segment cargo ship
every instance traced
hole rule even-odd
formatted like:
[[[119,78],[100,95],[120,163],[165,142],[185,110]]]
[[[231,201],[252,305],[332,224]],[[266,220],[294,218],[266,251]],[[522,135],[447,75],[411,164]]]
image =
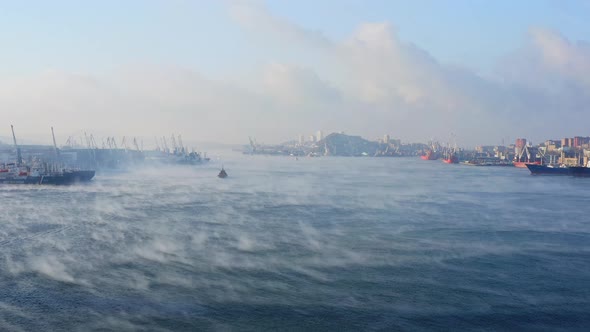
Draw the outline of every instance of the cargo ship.
[[[65,185],[83,182],[89,182],[95,177],[95,170],[83,170],[61,167],[56,163],[51,164],[42,162],[39,160],[33,160],[30,165],[26,165],[23,160],[20,148],[17,144],[13,126],[11,125],[12,134],[16,151],[16,162],[0,164],[0,184],[40,184]],[[58,158],[59,156],[58,151],[55,145],[55,137],[53,134],[54,146]]]
[[[590,167],[584,166],[576,166],[572,167],[569,167],[570,172],[572,176],[577,177],[590,177]]]
[[[525,165],[528,168],[532,175],[563,175],[567,176],[572,175],[571,168],[563,165],[556,166],[554,165],[541,165],[529,163]]]
[[[19,166],[14,163],[11,163],[0,166],[0,184],[38,184],[61,185],[67,185],[76,183],[89,182],[95,177],[95,170],[81,170],[65,169],[57,171],[51,171],[41,168],[33,168],[26,166]]]

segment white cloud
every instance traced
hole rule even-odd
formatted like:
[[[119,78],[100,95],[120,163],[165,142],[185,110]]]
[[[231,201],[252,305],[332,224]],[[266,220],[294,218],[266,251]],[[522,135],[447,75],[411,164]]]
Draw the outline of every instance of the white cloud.
[[[51,71],[26,77],[0,79],[0,106],[4,117],[17,125],[20,137],[46,131],[52,125],[64,135],[81,129],[105,134],[152,137],[176,132],[188,140],[203,141],[245,142],[247,137],[253,135],[265,141],[279,141],[319,129],[342,130],[371,138],[387,133],[406,140],[426,140],[432,137],[443,139],[453,132],[464,142],[497,143],[504,137],[528,136],[534,140],[578,134],[589,134],[578,118],[590,101],[590,48],[587,42],[572,43],[556,32],[532,28],[527,45],[498,62],[497,76],[492,78],[481,77],[468,69],[443,64],[417,45],[401,40],[389,22],[363,23],[347,38],[333,41],[320,32],[307,30],[285,19],[272,15],[264,6],[239,1],[229,6],[231,15],[246,31],[269,47],[264,63],[249,76],[226,79],[208,78],[191,68],[154,65],[122,67],[100,76],[75,74],[65,71]],[[289,50],[287,54],[275,51],[277,45]],[[7,136],[9,128],[4,128],[2,136]],[[566,121],[554,122],[556,116]]]
[[[303,29],[297,25],[283,18],[271,14],[260,2],[244,1],[235,1],[229,6],[230,16],[244,27],[254,31],[256,33],[264,32],[264,36],[277,38],[280,40],[286,40],[303,43],[310,45],[321,47],[326,47],[330,46],[332,42],[323,34],[319,31],[314,31]]]

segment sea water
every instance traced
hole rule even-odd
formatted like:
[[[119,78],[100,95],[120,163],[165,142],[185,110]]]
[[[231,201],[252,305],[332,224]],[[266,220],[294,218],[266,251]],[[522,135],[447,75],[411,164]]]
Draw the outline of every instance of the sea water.
[[[308,158],[249,156],[227,153],[203,166],[142,168],[126,173],[100,173],[89,185],[59,186],[0,185],[0,330],[51,331],[132,330],[167,331],[353,330],[545,330],[590,329],[590,179],[531,176],[526,169],[499,167],[468,167],[410,158]],[[222,162],[229,175],[227,179],[216,178]]]

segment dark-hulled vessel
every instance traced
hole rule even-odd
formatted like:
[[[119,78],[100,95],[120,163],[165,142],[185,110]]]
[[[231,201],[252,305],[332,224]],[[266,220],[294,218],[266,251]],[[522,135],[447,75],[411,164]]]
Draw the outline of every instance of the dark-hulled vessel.
[[[226,171],[225,171],[223,167],[222,168],[218,175],[219,178],[226,178],[228,175]]]
[[[35,184],[58,185],[66,185],[78,183],[89,182],[95,177],[95,170],[75,170],[71,169],[53,170],[48,170],[47,168],[37,167],[32,168],[27,166],[19,166],[13,163],[0,166],[0,184]]]
[[[16,162],[10,163],[5,163],[0,165],[0,184],[38,184],[65,185],[83,182],[88,182],[92,180],[95,175],[95,170],[82,170],[60,167],[58,163],[45,163],[37,159],[30,162],[30,164],[24,164],[21,151],[17,143],[12,124],[11,126],[12,134],[17,156]],[[59,156],[55,142],[55,138],[52,127],[53,139],[57,157]]]
[[[590,167],[580,166],[574,166],[576,167],[571,167],[569,168],[572,176],[577,177],[590,177]]]
[[[571,167],[563,166],[546,165],[542,165],[527,163],[526,166],[528,168],[532,175],[571,175]]]

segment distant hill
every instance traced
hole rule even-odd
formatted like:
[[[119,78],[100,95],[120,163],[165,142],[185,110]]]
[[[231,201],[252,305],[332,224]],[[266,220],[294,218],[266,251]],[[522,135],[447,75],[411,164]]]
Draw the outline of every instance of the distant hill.
[[[317,144],[318,146],[325,155],[336,156],[374,156],[379,149],[379,143],[377,142],[369,141],[359,136],[354,136],[338,133],[332,133],[327,136]]]

